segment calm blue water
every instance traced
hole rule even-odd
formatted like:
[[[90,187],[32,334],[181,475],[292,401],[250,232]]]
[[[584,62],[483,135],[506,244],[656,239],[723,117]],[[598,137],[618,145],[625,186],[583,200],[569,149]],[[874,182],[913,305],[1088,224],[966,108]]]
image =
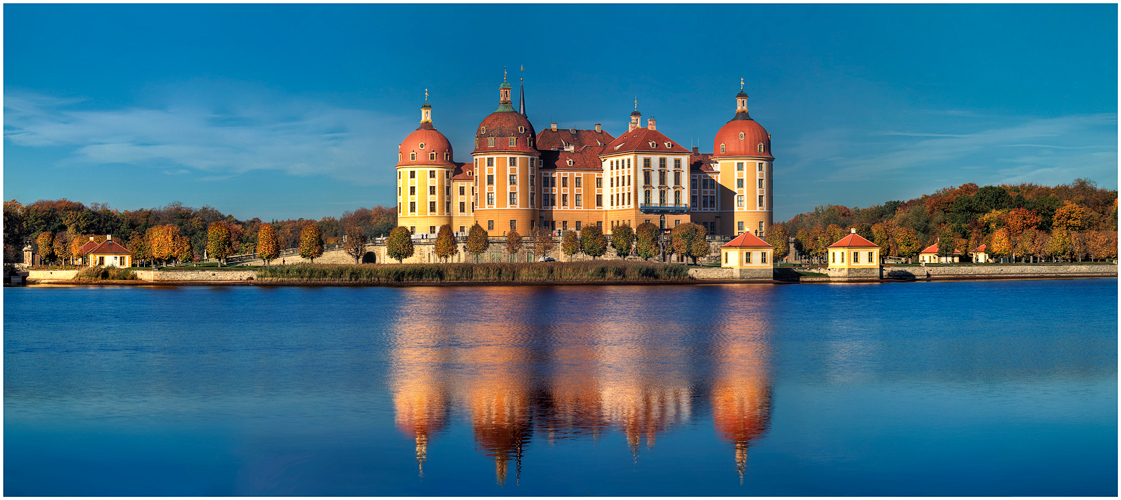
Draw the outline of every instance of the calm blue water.
[[[803,495],[1117,495],[1117,280],[914,283],[853,285],[384,288],[81,288],[4,288],[4,494],[12,495],[88,496],[93,495]]]

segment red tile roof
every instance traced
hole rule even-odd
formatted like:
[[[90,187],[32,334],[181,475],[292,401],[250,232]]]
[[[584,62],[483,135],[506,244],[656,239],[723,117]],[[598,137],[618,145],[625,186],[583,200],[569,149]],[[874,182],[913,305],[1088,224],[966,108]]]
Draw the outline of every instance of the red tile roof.
[[[972,250],[972,252],[982,253],[986,252],[987,244],[983,244],[978,247]]]
[[[925,254],[932,253],[937,254],[939,250],[939,244],[935,243],[927,248],[920,252],[920,254]],[[956,255],[960,255],[962,253],[956,249],[953,253]]]
[[[96,246],[96,247],[87,253],[91,255],[98,254],[127,255],[131,255],[131,251],[112,240],[108,240]]]
[[[689,162],[691,170],[698,170],[704,172],[715,172],[716,170],[717,161],[712,158],[712,154],[708,153],[699,153],[695,147],[689,156]]]
[[[537,153],[536,145],[530,146],[528,139],[534,138],[536,134],[532,125],[525,116],[513,111],[496,111],[483,119],[476,131],[476,146],[473,152],[480,154],[499,152],[532,153]],[[517,141],[514,147],[509,146],[509,137],[516,137]],[[494,147],[489,146],[488,138],[495,138]]]
[[[775,248],[750,232],[744,232],[744,233],[722,246],[721,248]]]
[[[455,163],[456,167],[453,172],[452,180],[473,180],[474,162],[468,162],[466,163]]]
[[[875,244],[855,233],[850,233],[850,234],[828,247],[828,248],[845,247],[870,248],[879,248],[879,246]]]
[[[87,242],[80,248],[78,253],[82,255],[88,254],[92,249],[96,248],[100,244],[92,240]]]
[[[408,135],[399,146],[399,153],[400,159],[397,166],[427,165],[433,165],[450,166],[454,164],[450,158],[454,158],[451,144],[445,136],[434,128],[430,122],[424,122],[413,132]],[[429,160],[431,152],[436,152],[436,160]],[[416,160],[411,159],[414,152],[416,156]],[[419,147],[424,143],[424,148]],[[445,156],[450,159],[445,161]]]
[[[638,128],[621,135],[604,148],[602,155],[637,151],[648,152],[660,152],[689,153],[690,151],[671,140],[659,131],[646,128]]]
[[[560,129],[556,130],[546,129],[537,134],[537,149],[542,151],[549,150],[560,150],[570,145],[577,149],[583,146],[602,146],[612,143],[616,138],[605,131],[598,132],[594,130]]]
[[[543,169],[574,170],[589,170],[602,171],[602,164],[599,156],[604,148],[600,146],[583,146],[572,152],[564,151],[543,151],[540,156]]]

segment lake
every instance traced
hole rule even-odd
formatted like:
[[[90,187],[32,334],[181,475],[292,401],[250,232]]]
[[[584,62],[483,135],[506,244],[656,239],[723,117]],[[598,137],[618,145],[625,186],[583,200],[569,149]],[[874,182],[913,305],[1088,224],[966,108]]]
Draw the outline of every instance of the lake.
[[[36,287],[4,289],[4,491],[5,495],[90,496],[170,495],[679,496],[1118,495],[1117,279],[820,285],[728,285],[477,287]]]

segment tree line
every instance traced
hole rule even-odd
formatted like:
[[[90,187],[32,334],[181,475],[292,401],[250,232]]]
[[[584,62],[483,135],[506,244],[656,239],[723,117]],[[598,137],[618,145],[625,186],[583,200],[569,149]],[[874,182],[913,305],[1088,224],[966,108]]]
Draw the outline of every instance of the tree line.
[[[306,219],[262,221],[258,218],[239,220],[208,206],[197,209],[175,202],[163,207],[134,210],[116,210],[103,203],[86,204],[65,199],[55,200],[40,200],[25,206],[15,199],[4,202],[4,262],[20,262],[24,243],[30,243],[38,253],[49,261],[61,262],[79,258],[76,252],[92,236],[103,242],[106,235],[134,252],[134,261],[143,259],[166,262],[189,262],[201,259],[205,253],[210,257],[223,259],[230,255],[280,252],[286,248],[301,248],[301,254],[314,249],[315,238],[302,236],[308,226],[314,226],[319,235],[319,246],[339,243],[346,235],[348,241],[386,236],[396,225],[395,207],[360,208],[342,213],[340,217],[324,217],[319,220]],[[212,226],[217,223],[224,227],[212,236]],[[275,240],[260,242],[262,232]],[[211,245],[222,252],[206,252]]]
[[[819,206],[811,212],[796,215],[784,223],[773,224],[766,238],[767,242],[776,246],[776,258],[789,249],[791,235],[797,252],[813,261],[824,262],[828,247],[850,232],[850,228],[882,248],[881,255],[912,259],[924,249],[937,243],[940,255],[959,253],[966,258],[973,249],[985,244],[988,254],[1016,261],[1107,259],[1117,258],[1118,191],[1098,188],[1092,180],[1079,179],[1069,184],[1049,187],[1032,184],[989,186],[979,187],[973,183],[941,189],[933,194],[905,201],[892,201],[862,209],[833,205]]]

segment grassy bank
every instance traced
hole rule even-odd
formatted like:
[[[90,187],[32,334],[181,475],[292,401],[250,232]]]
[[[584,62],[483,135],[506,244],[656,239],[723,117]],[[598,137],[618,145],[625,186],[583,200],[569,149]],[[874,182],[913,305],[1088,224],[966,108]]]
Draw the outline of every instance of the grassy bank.
[[[104,281],[109,280],[113,281],[120,280],[137,280],[138,278],[134,272],[126,268],[122,268],[110,267],[106,268],[96,267],[84,268],[76,274],[74,278],[75,281]]]
[[[266,267],[258,270],[258,279],[275,278],[289,280],[329,280],[378,283],[427,282],[583,282],[587,281],[626,282],[657,281],[690,281],[686,266],[678,264],[612,261],[595,262],[503,263],[446,263],[387,265],[330,265],[300,264]]]

